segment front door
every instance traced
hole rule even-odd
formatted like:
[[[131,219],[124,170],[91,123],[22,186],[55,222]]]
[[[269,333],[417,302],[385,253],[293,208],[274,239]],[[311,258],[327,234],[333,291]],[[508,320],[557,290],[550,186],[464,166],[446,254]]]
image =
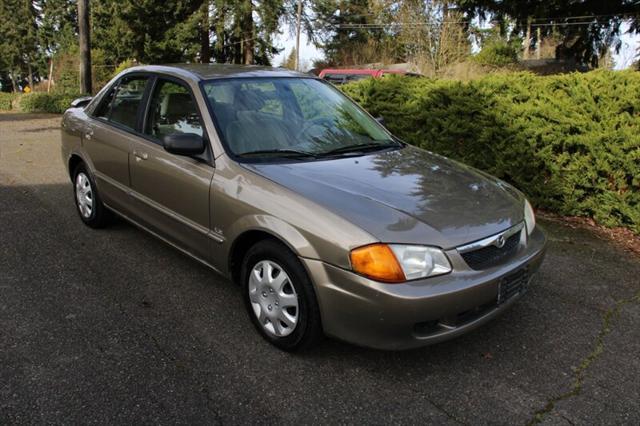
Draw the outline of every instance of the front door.
[[[210,258],[209,220],[210,208],[209,190],[214,171],[212,165],[202,159],[172,154],[164,150],[162,143],[163,137],[177,133],[194,133],[206,138],[200,115],[193,96],[188,88],[180,82],[158,78],[151,94],[143,132],[144,137],[137,137],[131,145],[129,156],[132,203],[142,224],[177,246],[206,261]]]
[[[131,144],[137,137],[133,134],[138,126],[138,120],[144,94],[149,79],[147,76],[133,75],[124,77],[112,87],[108,91],[97,108],[92,115],[83,137],[83,145],[93,163],[97,185],[104,202],[120,211],[128,212],[130,179],[129,172],[129,155]]]

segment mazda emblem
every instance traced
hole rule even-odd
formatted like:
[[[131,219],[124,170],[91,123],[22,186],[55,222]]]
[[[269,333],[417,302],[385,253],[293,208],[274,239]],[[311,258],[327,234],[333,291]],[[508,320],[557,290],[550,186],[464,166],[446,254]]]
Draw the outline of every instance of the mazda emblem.
[[[502,248],[505,244],[505,239],[503,235],[500,235],[495,241],[494,245],[498,248]]]

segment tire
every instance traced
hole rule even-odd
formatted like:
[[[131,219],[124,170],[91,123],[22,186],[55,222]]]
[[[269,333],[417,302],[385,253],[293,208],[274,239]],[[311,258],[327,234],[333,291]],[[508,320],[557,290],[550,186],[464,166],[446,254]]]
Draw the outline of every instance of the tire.
[[[99,195],[94,181],[91,175],[88,171],[84,163],[80,163],[75,169],[73,175],[73,186],[76,209],[82,221],[88,226],[92,228],[103,228],[111,223],[112,215],[110,211],[104,206]]]
[[[296,255],[281,243],[271,240],[263,240],[249,249],[242,263],[241,276],[241,285],[247,313],[259,333],[268,341],[280,349],[287,351],[295,351],[310,348],[319,342],[323,336],[319,309],[313,286],[304,268]]]

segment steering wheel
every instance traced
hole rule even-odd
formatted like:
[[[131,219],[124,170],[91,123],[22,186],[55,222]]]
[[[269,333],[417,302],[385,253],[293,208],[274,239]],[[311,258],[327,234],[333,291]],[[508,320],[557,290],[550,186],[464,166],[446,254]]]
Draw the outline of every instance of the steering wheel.
[[[308,132],[314,128],[317,128],[315,132],[320,132],[324,133],[324,130],[334,127],[334,120],[330,118],[326,117],[320,117],[306,122],[298,134],[298,136],[305,136]],[[307,136],[314,136],[311,134]]]

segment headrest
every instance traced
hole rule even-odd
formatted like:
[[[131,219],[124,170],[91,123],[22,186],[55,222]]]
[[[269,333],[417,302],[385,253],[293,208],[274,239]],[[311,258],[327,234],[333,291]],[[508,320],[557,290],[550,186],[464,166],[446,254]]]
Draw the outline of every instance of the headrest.
[[[259,111],[264,106],[265,102],[261,97],[258,91],[244,90],[239,90],[235,95],[234,102],[234,106],[236,110],[241,111]]]
[[[168,94],[166,115],[172,117],[177,116],[179,117],[193,113],[195,109],[192,100],[191,96],[187,93],[172,93]]]

